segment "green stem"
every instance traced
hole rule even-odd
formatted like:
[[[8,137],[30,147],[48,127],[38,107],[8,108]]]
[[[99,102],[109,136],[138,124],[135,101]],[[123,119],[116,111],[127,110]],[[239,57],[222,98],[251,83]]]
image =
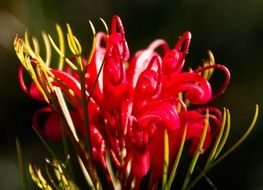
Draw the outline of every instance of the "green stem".
[[[68,162],[70,158],[70,155],[68,146],[68,142],[66,137],[65,128],[66,127],[62,121],[60,127],[61,127],[62,139],[62,143],[64,152],[65,160],[66,160],[65,165],[71,175],[73,181],[75,181],[76,178],[74,173],[73,168],[72,162]]]
[[[222,138],[222,140],[220,140],[220,144],[216,150],[216,152],[213,159],[215,160],[218,156],[222,150],[228,138],[230,130],[231,124],[231,118],[229,110],[226,110],[227,120],[226,128],[224,132],[224,134]]]
[[[18,139],[16,137],[16,145],[18,157],[18,162],[20,177],[20,181],[22,186],[22,190],[27,190],[28,188],[26,181],[26,177],[25,172],[26,171],[24,165],[22,152],[20,143]]]
[[[180,146],[177,154],[176,159],[173,166],[170,177],[169,178],[167,185],[167,189],[169,190],[171,187],[173,181],[175,177],[176,173],[179,163],[182,153],[185,142],[187,130],[187,127],[185,127],[184,130],[183,135],[182,137]]]
[[[246,139],[254,127],[258,117],[259,110],[259,106],[257,104],[256,106],[255,113],[252,121],[249,127],[245,133],[234,145],[219,158],[212,164],[214,165],[218,163],[231,153]]]
[[[32,127],[35,132],[41,141],[44,145],[48,151],[52,156],[54,158],[58,159],[58,158],[55,153],[51,148],[46,141],[35,127]]]
[[[204,175],[206,173],[213,167],[221,161],[227,156],[235,150],[247,137],[250,133],[253,128],[254,128],[256,121],[258,117],[259,110],[259,106],[257,104],[256,106],[255,113],[252,121],[250,125],[244,135],[228,150],[219,158],[213,162],[212,162],[194,179],[188,187],[187,190],[191,189]]]
[[[53,186],[56,190],[60,190],[60,189],[55,182],[53,178],[52,178],[47,165],[46,163],[45,167],[46,173],[49,180]]]
[[[169,159],[169,138],[167,129],[165,129],[164,132],[164,156],[163,171],[162,189],[162,190],[166,190],[167,188],[167,177],[168,173]]]
[[[87,151],[89,155],[90,156],[91,156],[91,152],[90,148],[91,146],[90,137],[89,122],[88,109],[87,109],[89,101],[88,103],[86,96],[85,78],[84,76],[86,74],[82,71],[79,72],[79,73],[81,89],[81,97],[82,95],[81,102],[83,103],[81,103],[83,114],[84,123],[85,131],[87,136],[87,140],[85,144]]]
[[[96,169],[93,162],[92,161],[90,155],[87,155],[85,150],[80,143],[77,136],[76,137],[75,131],[72,130],[72,128],[74,128],[72,121],[71,122],[69,112],[65,103],[62,95],[59,90],[55,90],[55,92],[57,100],[55,101],[54,102],[54,107],[59,116],[62,120],[62,122],[64,122],[66,134],[68,135],[70,140],[71,140],[85,168],[91,177],[93,183],[95,187],[99,190],[101,189],[101,184],[99,178],[98,178]]]
[[[209,165],[212,160],[214,160],[216,152],[222,137],[225,131],[224,128],[225,130],[226,123],[227,117],[228,119],[226,112],[227,112],[225,108],[224,107],[224,111],[223,118],[219,133],[217,137],[213,147],[207,160],[206,164],[204,168],[206,169]]]
[[[187,173],[186,177],[184,181],[181,189],[184,190],[186,190],[188,185],[190,181],[190,179],[196,164],[202,149],[205,139],[208,127],[208,118],[209,116],[208,111],[206,115],[205,125],[203,129],[202,134],[200,138],[199,144],[198,145],[197,150],[196,150],[189,167]]]

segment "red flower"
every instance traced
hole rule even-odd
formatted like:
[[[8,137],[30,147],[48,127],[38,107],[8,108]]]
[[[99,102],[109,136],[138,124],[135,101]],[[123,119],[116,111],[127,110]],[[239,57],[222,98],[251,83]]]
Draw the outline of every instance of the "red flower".
[[[89,119],[89,125],[91,144],[92,158],[97,161],[107,170],[105,150],[109,151],[116,168],[125,174],[129,163],[131,161],[131,175],[136,178],[136,188],[142,179],[151,169],[153,181],[158,180],[162,177],[164,154],[164,131],[168,130],[169,142],[169,158],[171,163],[175,158],[180,145],[183,130],[187,128],[186,140],[191,141],[190,154],[195,152],[206,121],[206,112],[209,111],[209,125],[202,152],[208,148],[222,121],[221,112],[216,108],[204,106],[209,102],[223,93],[229,81],[230,75],[227,69],[221,65],[210,65],[191,71],[184,71],[183,67],[190,43],[191,37],[190,32],[185,32],[172,49],[164,40],[156,40],[145,49],[138,51],[133,57],[129,58],[130,52],[125,37],[124,30],[120,18],[115,16],[112,21],[110,34],[98,33],[96,37],[96,45],[90,63],[82,60],[82,65],[84,69],[87,105],[88,115],[84,115],[80,101],[82,97],[80,80],[78,72],[66,67],[62,70],[50,69],[56,80],[51,81],[52,86],[60,87],[72,105],[71,116],[77,129],[85,139],[86,135],[83,122],[85,117]],[[44,126],[44,135],[55,140],[60,137],[59,121],[55,112],[50,107],[35,114],[36,127],[39,113],[46,112],[51,113]],[[213,68],[218,68],[225,72],[226,78],[222,88],[217,93],[213,93],[210,83],[203,73]],[[33,83],[28,93],[38,100],[43,99]],[[22,77],[20,77],[21,85],[26,89]],[[162,53],[157,52],[157,48],[161,49]],[[71,60],[76,61],[74,55]],[[187,106],[191,103],[195,106]]]

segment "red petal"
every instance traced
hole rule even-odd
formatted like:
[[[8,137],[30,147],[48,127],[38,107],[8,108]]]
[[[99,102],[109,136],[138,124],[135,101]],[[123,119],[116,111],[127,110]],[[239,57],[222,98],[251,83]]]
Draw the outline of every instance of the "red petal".
[[[56,79],[57,79],[69,89],[72,90],[77,97],[81,97],[81,93],[80,84],[78,80],[76,79],[71,75],[65,72],[60,70],[52,69],[52,73],[54,74]],[[54,81],[54,83],[53,84],[62,88],[64,88],[62,84],[61,86],[61,83]]]
[[[174,130],[179,128],[180,127],[180,123],[178,114],[174,107],[171,104],[163,102],[164,103],[158,103],[147,106],[144,109],[144,111],[142,115],[138,117],[138,120],[139,126],[144,127],[149,126],[152,122],[157,123],[155,124],[163,129],[169,129]]]
[[[103,94],[104,94],[103,98],[103,102],[105,109],[111,111],[116,108],[120,106],[120,102],[125,98],[125,94],[127,91],[127,83],[125,79],[125,71],[124,66],[123,64],[119,62],[118,57],[110,57],[106,58],[103,70]]]
[[[162,61],[163,65],[163,72],[165,75],[169,75],[175,72],[177,73],[181,71],[183,67],[183,63],[180,52],[179,51],[175,49],[176,50],[170,50],[166,52],[164,56]]]
[[[150,168],[150,156],[148,150],[142,151],[144,152],[139,152],[135,150],[132,154],[133,155],[132,159],[132,163],[131,168],[133,175],[139,178],[141,178],[146,175]]]
[[[156,181],[160,180],[163,174],[164,153],[164,132],[163,130],[159,130],[153,135],[152,140],[149,145],[149,149],[150,153],[152,174],[151,179],[152,181]],[[181,141],[183,132],[183,128],[178,130],[168,130],[169,140],[169,163],[173,163],[179,148]]]
[[[129,57],[129,53],[130,54],[126,39],[125,38],[124,28],[122,24],[121,20],[118,16],[114,16],[112,20],[111,32],[109,36],[109,40],[107,46],[107,54],[111,54],[113,52],[112,49],[113,48],[117,45],[118,50],[123,61],[127,61]]]
[[[100,71],[103,71],[103,63],[105,56],[105,54],[106,50],[102,43],[107,43],[107,37],[105,33],[100,32],[100,33],[97,34],[96,39],[96,47],[92,58],[91,61],[88,66],[86,71],[85,76],[87,87],[89,92],[92,93],[92,96],[96,102],[100,104],[102,103],[103,89],[103,72]],[[93,89],[95,84],[95,89]],[[92,90],[94,91],[92,92],[91,92]]]
[[[34,82],[32,82],[29,89],[28,88],[25,83],[23,73],[24,68],[22,64],[21,64],[18,69],[18,76],[19,82],[21,87],[24,92],[32,97],[37,100],[44,101],[43,95],[40,92],[36,86]]]
[[[225,78],[224,82],[222,86],[213,96],[212,98],[211,96],[211,100],[218,98],[221,94],[223,94],[227,87],[229,83],[230,79],[230,73],[228,69],[224,66],[223,65],[215,64],[216,65],[205,66],[207,67],[202,67],[198,69],[195,71],[193,72],[198,73],[200,73],[206,70],[215,68],[219,69],[224,72],[225,76]]]
[[[210,85],[207,80],[203,77],[196,73],[188,72],[183,72],[185,73],[180,73],[172,75],[170,79],[167,81],[163,81],[164,89],[162,90],[164,99],[165,98],[174,97],[178,97],[178,93],[186,91],[185,94],[186,97],[191,103],[196,104],[202,104],[206,103],[211,99],[212,91]]]
[[[54,114],[51,114],[48,118],[45,123],[45,127],[43,132],[45,136],[52,140],[56,140],[61,139],[62,136],[61,133],[60,119],[59,119],[57,114],[53,113]]]
[[[169,75],[173,73],[177,73],[181,72],[182,69],[184,64],[185,58],[189,48],[191,39],[191,33],[189,32],[185,32],[180,38],[176,44],[174,49],[172,50],[166,51],[166,52],[163,59],[163,71],[165,75]]]
[[[186,115],[185,115],[180,118],[186,122],[187,130],[186,140],[192,140],[192,143],[190,149],[190,154],[193,155],[200,141],[201,136],[205,125],[205,120],[206,120],[205,116],[201,114],[196,111],[188,111]],[[210,126],[208,126],[208,129],[206,135],[204,144],[202,148],[201,153],[203,153],[209,146],[211,142],[211,138],[212,138],[210,130]]]
[[[161,60],[159,56],[153,56],[147,67],[140,75],[137,82],[134,92],[134,109],[133,107],[134,113],[145,105],[150,101],[157,98],[159,96],[161,89],[161,84],[160,86],[161,78]]]
[[[92,155],[94,160],[99,162],[103,167],[104,168],[106,168],[105,152],[105,143],[103,139],[101,134],[99,132],[95,127],[96,126],[90,125],[91,144],[92,146]]]
[[[148,48],[143,50],[138,51],[132,59],[127,70],[127,79],[129,82],[132,89],[134,89],[137,83],[137,81],[141,73],[148,67],[149,63],[152,59],[153,56],[159,56],[159,54],[154,50],[157,49],[159,47],[161,47],[165,53],[169,48],[168,45],[164,40],[160,39],[158,40],[156,40],[150,44]]]
[[[37,87],[34,82],[32,82],[30,88],[30,95],[37,100],[42,101],[44,100],[43,95],[42,95]]]

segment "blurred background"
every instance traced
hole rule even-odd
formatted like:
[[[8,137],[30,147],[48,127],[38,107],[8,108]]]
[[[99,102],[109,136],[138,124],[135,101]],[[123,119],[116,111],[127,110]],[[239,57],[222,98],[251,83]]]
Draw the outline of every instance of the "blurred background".
[[[206,55],[206,51],[210,49],[214,54],[217,63],[223,64],[231,70],[231,82],[225,94],[213,103],[222,108],[226,107],[230,109],[232,116],[232,124],[231,135],[227,144],[231,145],[241,136],[248,126],[253,116],[255,104],[263,105],[263,51],[263,0],[223,0],[219,1],[211,0],[177,0],[55,0],[0,0],[0,116],[1,120],[0,127],[0,190],[6,190],[21,189],[19,179],[15,141],[16,136],[21,142],[25,157],[34,163],[45,155],[44,147],[40,144],[31,127],[31,116],[37,108],[36,102],[22,92],[19,86],[17,78],[17,69],[19,62],[13,50],[13,41],[16,34],[22,36],[27,28],[31,34],[40,37],[43,30],[55,35],[54,23],[60,23],[65,29],[65,23],[69,23],[85,49],[90,48],[91,31],[87,20],[91,20],[99,31],[104,28],[98,18],[102,18],[109,24],[112,16],[116,14],[121,17],[125,27],[126,35],[132,54],[139,49],[147,47],[150,42],[157,38],[165,38],[172,47],[183,32],[189,30],[193,35],[189,54],[186,61],[186,65],[195,68]],[[263,189],[263,145],[262,112],[261,112],[255,129],[245,142],[234,152],[208,173],[209,178],[219,190],[237,189],[244,190],[258,190]],[[213,189],[204,179],[195,189],[199,189],[201,185],[208,189]]]

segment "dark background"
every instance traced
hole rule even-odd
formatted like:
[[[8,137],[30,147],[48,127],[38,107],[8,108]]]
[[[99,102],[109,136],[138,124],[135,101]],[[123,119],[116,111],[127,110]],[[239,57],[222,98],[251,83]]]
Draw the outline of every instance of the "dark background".
[[[226,65],[231,71],[231,82],[226,93],[214,103],[221,108],[225,107],[229,108],[232,114],[232,124],[231,135],[227,144],[231,145],[242,135],[249,123],[254,112],[255,104],[263,105],[263,88],[261,82],[263,82],[263,0],[223,0],[219,1],[211,0],[187,0],[181,1],[169,0],[54,0],[0,0],[0,7],[0,134],[0,189],[7,190],[20,189],[15,142],[16,137],[20,138],[27,159],[34,161],[43,158],[44,147],[40,145],[31,128],[31,115],[37,107],[35,102],[20,90],[16,74],[19,62],[13,50],[13,41],[16,34],[22,35],[27,28],[32,35],[40,36],[42,29],[54,35],[55,31],[54,23],[57,22],[65,28],[65,23],[69,23],[85,49],[90,47],[91,32],[87,21],[91,19],[98,30],[103,28],[99,20],[100,16],[109,24],[112,16],[116,14],[121,17],[125,28],[127,38],[132,54],[138,49],[147,47],[150,42],[157,38],[165,38],[172,47],[182,32],[188,30],[192,32],[192,42],[186,64],[195,68],[205,56],[208,49],[212,50],[218,63]],[[213,169],[208,175],[219,190],[235,189],[246,190],[256,190],[263,189],[263,141],[262,116],[261,112],[255,129],[242,146]],[[205,189],[212,189],[204,181]]]

